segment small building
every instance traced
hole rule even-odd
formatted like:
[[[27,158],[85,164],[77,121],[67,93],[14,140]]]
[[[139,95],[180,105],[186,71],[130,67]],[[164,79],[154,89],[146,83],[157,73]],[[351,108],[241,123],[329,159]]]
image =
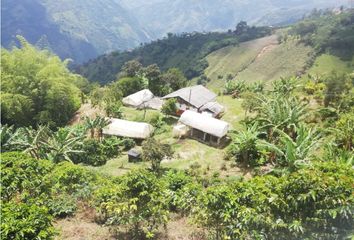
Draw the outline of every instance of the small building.
[[[229,125],[227,122],[199,113],[193,111],[187,110],[180,116],[179,123],[184,125],[188,127],[189,129],[187,136],[191,136],[190,137],[214,146],[219,146],[223,145],[226,141],[226,137],[229,129]]]
[[[141,157],[141,152],[136,149],[132,148],[134,149],[130,149],[128,152],[128,161],[131,162],[140,162],[142,160]]]
[[[224,106],[215,101],[216,102],[209,102],[204,105],[200,108],[200,112],[203,114],[205,114],[211,116],[215,118],[220,118],[224,112],[225,110]]]
[[[186,110],[191,110],[197,112],[206,112],[215,117],[220,117],[224,110],[222,106],[216,102],[217,95],[203,86],[201,85],[192,86],[180,89],[165,96],[161,99],[166,99],[175,98],[177,101],[177,108],[178,110],[176,114],[179,116]]]
[[[163,102],[159,97],[155,97],[153,93],[148,89],[144,89],[128,96],[122,99],[123,104],[126,106],[134,107],[139,109],[148,108],[159,110],[162,108]]]
[[[111,120],[110,118],[110,124],[103,128],[103,134],[106,135],[124,137],[135,139],[145,139],[151,136],[154,130],[153,126],[147,123],[141,122],[136,122],[119,119],[112,118]]]

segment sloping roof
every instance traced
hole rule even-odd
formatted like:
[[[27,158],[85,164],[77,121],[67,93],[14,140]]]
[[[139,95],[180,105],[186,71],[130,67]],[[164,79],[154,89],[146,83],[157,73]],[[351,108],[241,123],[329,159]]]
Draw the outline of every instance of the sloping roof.
[[[125,137],[140,139],[145,139],[149,137],[152,133],[154,129],[151,125],[146,123],[140,122],[127,121],[125,120],[112,118],[110,124],[104,128],[103,129],[103,134],[107,135],[111,135]]]
[[[182,123],[186,125],[217,137],[222,137],[226,135],[229,129],[229,125],[227,122],[210,117],[190,110],[186,110],[181,116],[179,120]]]
[[[143,103],[148,101],[155,97],[154,96],[152,92],[148,89],[144,89],[128,96],[122,99],[123,104],[131,106],[137,107]]]
[[[209,102],[204,105],[200,108],[201,111],[208,110],[216,115],[220,114],[220,113],[224,112],[224,106],[223,106],[217,102],[216,101],[214,102]]]
[[[217,95],[203,86],[201,85],[195,85],[197,86],[188,87],[180,89],[165,96],[162,98],[165,99],[179,97],[183,99],[185,101],[198,108],[209,102],[214,100],[215,99]]]
[[[143,109],[144,107],[153,109],[160,110],[162,108],[164,101],[158,97],[153,97],[153,98],[143,103],[138,106],[139,109]]]

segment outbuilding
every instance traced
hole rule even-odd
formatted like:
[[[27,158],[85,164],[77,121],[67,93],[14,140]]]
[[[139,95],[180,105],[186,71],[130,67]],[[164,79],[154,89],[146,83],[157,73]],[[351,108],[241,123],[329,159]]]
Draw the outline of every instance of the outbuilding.
[[[124,120],[120,119],[112,118],[109,125],[103,128],[103,133],[104,135],[117,136],[130,138],[135,139],[145,139],[151,136],[154,130],[153,126],[147,123],[141,122],[136,122]]]
[[[189,127],[188,136],[211,145],[216,146],[221,146],[226,141],[226,137],[229,130],[229,125],[227,122],[199,113],[190,110],[186,110],[181,116],[179,120],[179,123]]]
[[[125,106],[133,107],[138,109],[149,108],[159,110],[162,108],[163,102],[159,97],[154,96],[154,94],[148,89],[144,89],[128,96],[123,98],[122,101]]]

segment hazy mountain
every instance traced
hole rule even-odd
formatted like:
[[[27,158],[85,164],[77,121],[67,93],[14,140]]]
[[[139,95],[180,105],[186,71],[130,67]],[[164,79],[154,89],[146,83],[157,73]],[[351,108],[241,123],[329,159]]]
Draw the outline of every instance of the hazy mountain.
[[[286,0],[217,0],[155,0],[151,1],[131,0],[123,0],[124,5],[132,11],[141,23],[158,37],[164,36],[168,31],[174,33],[181,32],[202,31],[223,30],[233,28],[239,21],[244,20],[250,23],[259,25],[266,24],[277,25],[292,22],[299,19],[305,14],[316,8],[324,8],[344,5],[348,2],[345,0]]]
[[[63,58],[72,58],[78,62],[85,61],[100,54],[114,50],[121,50],[134,47],[141,43],[149,40],[150,38],[136,20],[115,0],[91,0],[89,1],[81,0],[3,0],[1,5],[2,21],[2,34],[1,38],[2,46],[8,47],[13,41],[17,34],[23,35],[28,41],[35,44],[39,41],[47,45],[56,53]]]
[[[135,47],[142,43],[165,36],[167,32],[178,33],[182,32],[223,30],[233,28],[241,20],[246,20],[251,24],[268,25],[284,24],[298,19],[314,8],[323,8],[337,6],[347,3],[347,0],[251,0],[154,0],[147,1],[139,0],[24,0],[3,0],[1,5],[2,23],[2,46],[8,47],[18,34],[22,35],[32,43],[48,47],[63,58],[71,58],[80,63],[101,54],[115,50],[124,50]]]

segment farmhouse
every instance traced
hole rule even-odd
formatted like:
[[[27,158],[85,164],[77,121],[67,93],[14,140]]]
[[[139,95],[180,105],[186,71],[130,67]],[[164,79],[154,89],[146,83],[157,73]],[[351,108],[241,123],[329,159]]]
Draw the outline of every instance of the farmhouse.
[[[181,115],[184,111],[189,110],[199,112],[203,112],[217,118],[221,116],[224,111],[224,107],[219,104],[215,101],[217,95],[203,86],[201,85],[195,85],[197,86],[188,87],[180,89],[165,96],[161,99],[166,99],[175,98],[177,101],[177,109],[178,107],[177,115]]]
[[[126,137],[136,139],[145,139],[149,137],[150,137],[154,130],[153,126],[149,124],[141,122],[136,122],[119,119],[112,118],[109,125],[104,128],[103,129],[103,134],[106,135],[115,136]]]
[[[148,108],[159,110],[162,108],[163,102],[159,97],[155,97],[153,93],[149,90],[148,89],[144,89],[128,96],[122,99],[123,104],[126,106],[134,107],[139,109]]]
[[[189,110],[184,111],[179,120],[179,125],[176,126],[174,130],[176,132],[183,130],[184,131],[183,125],[188,127],[188,132],[187,130],[186,135],[198,140],[214,146],[218,146],[223,145],[226,139],[227,134],[229,129],[229,125],[227,122],[199,113]]]

